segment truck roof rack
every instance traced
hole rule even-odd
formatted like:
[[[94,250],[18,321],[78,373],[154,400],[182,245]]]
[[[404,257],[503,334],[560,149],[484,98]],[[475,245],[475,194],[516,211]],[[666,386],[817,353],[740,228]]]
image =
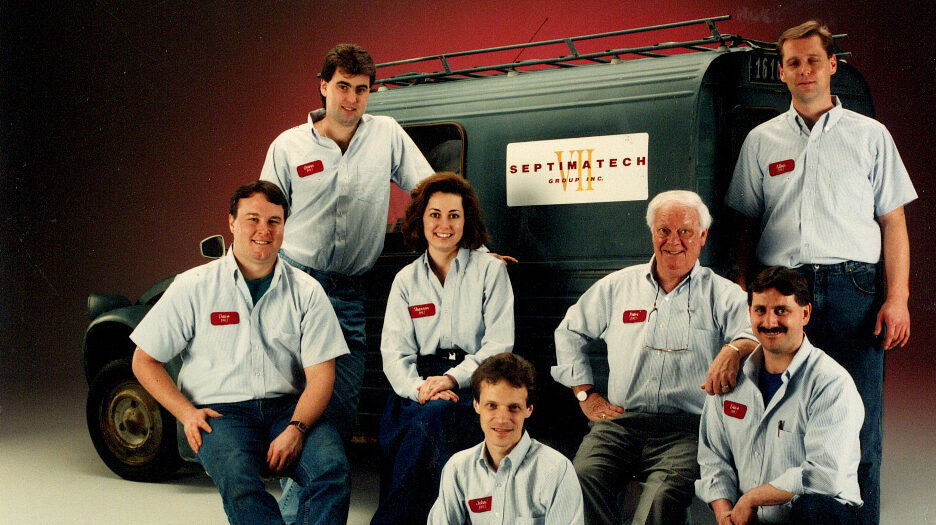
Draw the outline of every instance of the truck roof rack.
[[[515,74],[521,68],[549,66],[560,68],[574,67],[591,63],[618,63],[626,56],[639,57],[660,57],[669,56],[659,51],[675,49],[699,52],[713,52],[731,47],[747,46],[758,49],[775,50],[775,43],[746,39],[736,35],[720,34],[714,23],[729,20],[729,15],[714,17],[585,35],[433,55],[376,64],[377,69],[422,62],[439,61],[442,70],[431,72],[407,72],[375,80],[374,87],[380,86],[380,91],[390,86],[403,86],[426,83],[443,82],[503,74]],[[623,35],[704,24],[710,34],[698,39],[679,42],[666,42],[635,47],[611,49],[597,52],[581,53],[575,46],[575,42]],[[515,59],[511,62],[455,69],[448,64],[450,58],[484,54],[517,49],[524,50],[528,48],[565,43],[570,53],[559,57],[521,60]],[[850,55],[839,51],[836,40],[847,35],[833,35],[837,57],[844,57]]]

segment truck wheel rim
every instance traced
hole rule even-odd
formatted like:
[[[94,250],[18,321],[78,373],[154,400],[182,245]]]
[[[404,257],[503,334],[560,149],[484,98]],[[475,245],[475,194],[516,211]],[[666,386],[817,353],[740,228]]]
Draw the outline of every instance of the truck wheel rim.
[[[159,408],[154,399],[136,381],[121,381],[111,392],[102,405],[101,430],[108,447],[124,464],[135,465],[145,464],[157,455],[162,433],[162,420]]]

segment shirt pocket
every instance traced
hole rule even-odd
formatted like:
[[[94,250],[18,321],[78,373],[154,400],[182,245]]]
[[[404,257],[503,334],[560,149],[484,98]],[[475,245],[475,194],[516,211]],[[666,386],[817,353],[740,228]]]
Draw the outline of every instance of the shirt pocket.
[[[389,173],[389,166],[383,165],[379,163],[370,163],[359,166],[355,171],[350,190],[354,198],[362,204],[367,205],[386,205],[389,198],[389,186],[390,182]]]
[[[830,193],[828,198],[834,205],[834,209],[839,211],[845,217],[859,216],[863,218],[874,216],[874,196],[869,178],[873,165],[873,160],[869,151],[864,148],[853,148],[836,155],[825,156],[821,159],[819,171],[828,180],[822,181]]]
[[[805,451],[804,434],[794,430],[788,430],[778,429],[776,436],[775,444],[772,451],[773,459],[779,464],[799,465],[804,462],[806,456]]]
[[[264,327],[264,333],[266,341],[265,347],[268,358],[272,361],[279,372],[286,377],[293,377],[297,371],[303,368],[300,355],[301,335],[299,319],[289,314],[276,315],[272,312],[264,312],[266,319],[276,319],[268,326]]]

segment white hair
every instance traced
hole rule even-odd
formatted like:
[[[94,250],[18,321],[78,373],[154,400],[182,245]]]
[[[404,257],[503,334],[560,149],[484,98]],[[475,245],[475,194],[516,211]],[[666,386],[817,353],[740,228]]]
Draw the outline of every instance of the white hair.
[[[707,207],[697,193],[686,190],[669,190],[658,194],[648,203],[646,219],[648,227],[652,230],[656,213],[664,204],[679,204],[696,210],[700,227],[703,231],[709,228],[713,219]]]

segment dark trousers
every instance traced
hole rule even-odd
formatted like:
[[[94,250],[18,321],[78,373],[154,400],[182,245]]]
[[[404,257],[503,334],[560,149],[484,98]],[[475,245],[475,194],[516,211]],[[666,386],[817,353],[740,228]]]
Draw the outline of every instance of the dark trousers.
[[[831,497],[813,494],[806,494],[800,496],[793,501],[788,523],[793,524],[840,525],[858,525],[857,509],[845,505]]]
[[[872,335],[877,313],[883,300],[883,288],[879,265],[856,262],[848,262],[832,265],[805,265],[796,270],[808,280],[813,298],[813,311],[805,332],[812,343],[832,357],[848,371],[855,383],[864,405],[865,419],[860,432],[861,459],[858,470],[858,479],[863,505],[859,512],[860,524],[871,525],[879,524],[880,472],[882,449],[882,395],[884,371],[884,352],[878,340]]]
[[[694,495],[694,481],[700,477],[697,455],[700,416],[684,414],[647,414],[627,412],[611,421],[590,422],[590,432],[585,436],[573,461],[574,467],[583,491],[585,522],[591,524],[621,523],[618,508],[618,495],[633,478],[641,484],[641,493],[632,520],[633,525],[648,523],[663,525],[685,523],[687,509]]]
[[[444,400],[427,401],[425,405],[391,394],[380,422],[379,441],[381,452],[381,501],[371,521],[371,525],[411,524],[424,524],[437,497],[444,465],[454,453],[475,445],[484,439],[472,403],[472,395],[468,388],[456,392],[459,397],[458,403]],[[442,375],[450,365],[440,361],[428,365],[431,370],[420,367],[425,375]]]

